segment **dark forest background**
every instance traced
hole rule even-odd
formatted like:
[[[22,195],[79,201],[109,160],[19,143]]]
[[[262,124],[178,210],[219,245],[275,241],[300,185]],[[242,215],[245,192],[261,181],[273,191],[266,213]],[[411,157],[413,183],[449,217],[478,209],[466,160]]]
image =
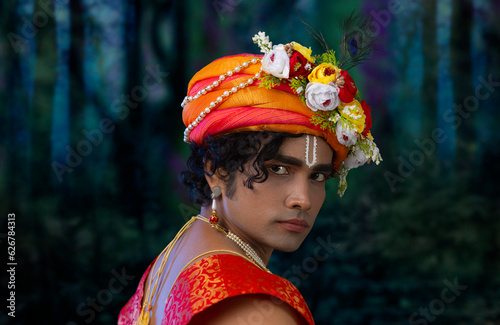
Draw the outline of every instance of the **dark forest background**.
[[[181,103],[191,76],[210,61],[224,55],[260,51],[250,38],[259,31],[266,31],[275,44],[296,41],[320,53],[324,51],[305,29],[301,19],[323,33],[331,48],[338,49],[338,23],[357,7],[375,17],[374,32],[385,37],[372,61],[350,71],[371,108],[375,126],[371,129],[385,161],[379,167],[372,164],[349,173],[349,188],[343,198],[336,196],[336,180],[329,180],[327,200],[314,230],[297,253],[274,255],[270,266],[274,273],[284,275],[300,288],[318,324],[500,324],[500,202],[498,192],[500,151],[496,123],[500,123],[500,2],[492,0],[386,0],[360,1],[306,0],[289,1],[211,0],[206,1],[130,0],[9,0],[0,2],[0,194],[1,288],[0,324],[115,324],[118,312],[135,290],[142,273],[187,219],[199,209],[188,201],[177,180],[189,150],[182,140]],[[15,213],[16,318],[8,317],[8,223],[8,213]],[[336,243],[321,260],[312,253],[325,242]]]

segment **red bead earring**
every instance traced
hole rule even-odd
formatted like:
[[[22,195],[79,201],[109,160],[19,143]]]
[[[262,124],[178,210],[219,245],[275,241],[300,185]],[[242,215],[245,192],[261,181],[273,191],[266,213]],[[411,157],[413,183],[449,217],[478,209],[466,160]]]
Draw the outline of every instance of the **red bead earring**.
[[[216,200],[222,193],[221,188],[217,186],[212,189],[212,195],[211,193],[212,203],[212,214],[209,220],[209,221],[212,226],[213,227],[217,226],[219,219],[219,218],[217,214],[217,209]]]

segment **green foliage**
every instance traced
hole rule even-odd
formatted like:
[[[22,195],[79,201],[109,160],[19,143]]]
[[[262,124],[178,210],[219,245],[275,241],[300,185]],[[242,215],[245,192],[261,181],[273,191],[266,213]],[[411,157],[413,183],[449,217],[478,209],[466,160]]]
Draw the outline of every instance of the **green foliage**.
[[[296,78],[292,78],[290,83],[290,87],[294,90],[296,94],[298,94],[301,100],[305,103],[306,98],[305,97],[305,91],[308,81],[306,77],[300,77]]]
[[[332,110],[334,111],[318,111],[311,117],[311,121],[314,125],[318,126],[323,130],[328,130],[328,132],[334,132],[335,130],[335,126],[337,122],[341,117],[337,110]]]
[[[337,194],[341,197],[343,196],[346,190],[348,185],[347,181],[348,169],[344,167],[344,165],[341,166],[339,176],[338,189]]]
[[[282,79],[269,74],[266,75],[259,78],[259,80],[260,82],[258,86],[267,89],[272,89],[277,86],[281,84],[282,82],[286,82]]]
[[[335,51],[331,50],[328,51],[321,54],[313,56],[316,58],[316,64],[324,63],[328,63],[337,66],[337,60],[335,55]]]
[[[360,89],[358,89],[355,96],[355,99],[360,102],[363,100],[361,93],[359,90]]]

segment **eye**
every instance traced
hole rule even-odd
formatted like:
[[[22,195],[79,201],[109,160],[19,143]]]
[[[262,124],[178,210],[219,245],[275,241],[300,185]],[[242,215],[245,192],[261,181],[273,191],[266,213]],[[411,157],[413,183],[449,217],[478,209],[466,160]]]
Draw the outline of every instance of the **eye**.
[[[327,180],[327,176],[325,174],[319,173],[316,173],[312,174],[311,178],[316,181],[321,182],[325,182]]]
[[[271,165],[269,168],[270,171],[275,174],[280,175],[284,175],[288,174],[288,171],[286,167],[285,166],[277,165]]]

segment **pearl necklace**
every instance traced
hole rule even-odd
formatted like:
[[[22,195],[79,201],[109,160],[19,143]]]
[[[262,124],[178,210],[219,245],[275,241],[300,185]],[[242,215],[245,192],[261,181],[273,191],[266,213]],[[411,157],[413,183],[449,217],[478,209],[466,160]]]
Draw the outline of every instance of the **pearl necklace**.
[[[251,261],[262,269],[270,273],[272,272],[267,268],[265,264],[260,257],[252,247],[235,234],[228,230],[217,224],[217,225],[211,227],[215,228],[222,233],[226,235],[226,237],[232,240],[244,251],[246,255]],[[209,220],[204,217],[200,215],[196,218],[201,220],[210,224]]]

